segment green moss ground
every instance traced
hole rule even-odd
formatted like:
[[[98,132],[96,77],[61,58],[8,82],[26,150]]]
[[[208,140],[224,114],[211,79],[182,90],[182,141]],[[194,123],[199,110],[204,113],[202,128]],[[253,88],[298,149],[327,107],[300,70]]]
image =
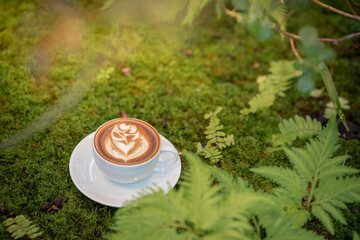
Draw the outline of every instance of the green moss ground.
[[[152,124],[180,150],[196,151],[196,142],[205,142],[203,130],[207,123],[203,116],[206,112],[215,110],[218,105],[225,108],[219,115],[226,132],[234,135],[236,144],[223,152],[222,168],[231,173],[246,178],[258,188],[269,190],[274,186],[270,181],[250,173],[250,167],[266,165],[289,165],[284,153],[271,151],[270,144],[271,135],[276,132],[279,120],[301,113],[300,107],[310,99],[299,94],[293,89],[289,90],[286,98],[280,98],[270,110],[244,117],[240,115],[240,111],[257,91],[256,76],[266,73],[271,60],[294,59],[287,42],[276,36],[266,43],[259,42],[241,26],[228,19],[217,22],[210,7],[194,26],[185,32],[170,32],[161,30],[155,33],[140,28],[136,31],[122,32],[124,38],[120,44],[107,25],[93,17],[99,11],[95,4],[75,3],[79,7],[88,11],[85,36],[85,46],[75,51],[56,50],[50,59],[50,68],[47,74],[39,79],[35,78],[31,63],[31,57],[37,45],[50,30],[47,24],[52,18],[41,8],[42,4],[35,1],[25,3],[5,1],[0,6],[0,139],[4,140],[19,133],[53,105],[65,100],[61,97],[68,93],[73,107],[66,111],[59,108],[57,119],[19,144],[0,152],[0,205],[27,216],[43,230],[45,239],[94,239],[99,237],[98,231],[104,234],[113,221],[112,217],[116,209],[95,203],[80,193],[72,182],[68,168],[71,152],[79,141],[95,130],[101,123],[120,116],[120,111],[125,111],[131,117],[142,119]],[[340,46],[334,70],[334,78],[339,94],[348,98],[352,109],[345,114],[355,122],[360,122],[359,107],[359,50],[349,49],[351,41]],[[348,239],[354,230],[360,232],[360,205],[351,205],[346,214],[348,226],[337,224],[337,234],[330,239]],[[356,140],[340,140],[342,146],[338,153],[351,155],[348,164],[360,168],[360,143]],[[325,34],[324,27],[330,27],[325,19],[330,19],[335,33],[343,37],[342,19],[323,13],[324,18],[314,18],[315,25]],[[60,197],[66,199],[65,207],[55,212],[44,212],[39,210],[43,204]],[[87,83],[83,96],[78,99],[70,90],[78,81]],[[109,67],[116,68],[109,79],[93,80],[100,70]],[[124,76],[120,69],[125,65],[131,68],[132,76]],[[324,232],[315,221],[309,224],[309,228]],[[323,108],[325,104],[317,101],[314,107]],[[182,52],[189,49],[193,52],[190,57]],[[254,63],[259,63],[259,68],[252,68]],[[95,67],[89,67],[90,63],[95,61]],[[288,28],[296,31],[295,25]],[[301,21],[302,16],[298,16],[297,21]],[[0,221],[5,220],[5,216],[1,216]],[[85,75],[88,71],[95,74]]]

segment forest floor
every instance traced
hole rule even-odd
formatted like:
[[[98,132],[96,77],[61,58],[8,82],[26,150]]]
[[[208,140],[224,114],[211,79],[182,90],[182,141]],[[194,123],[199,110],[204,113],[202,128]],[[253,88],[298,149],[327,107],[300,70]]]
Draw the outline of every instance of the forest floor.
[[[69,161],[72,151],[79,142],[104,122],[119,117],[124,111],[130,117],[141,119],[151,124],[180,151],[186,150],[196,152],[196,143],[206,143],[204,132],[208,122],[203,115],[222,106],[223,110],[218,116],[224,126],[224,132],[234,135],[236,144],[222,151],[223,157],[217,166],[236,176],[242,176],[258,188],[268,191],[275,185],[270,181],[251,172],[249,168],[267,165],[291,166],[283,152],[272,148],[271,136],[279,132],[278,125],[281,120],[290,118],[296,115],[322,117],[328,97],[315,98],[298,93],[295,88],[296,78],[284,97],[278,98],[270,109],[244,116],[239,111],[246,107],[249,99],[258,92],[256,78],[267,73],[271,61],[286,60],[295,60],[287,40],[275,33],[269,41],[260,42],[241,25],[224,16],[222,20],[217,20],[212,7],[207,8],[191,27],[180,29],[170,25],[148,25],[141,23],[127,23],[120,27],[101,14],[100,6],[89,5],[82,1],[69,5],[52,8],[34,1],[6,1],[0,8],[0,138],[5,149],[0,149],[0,222],[10,216],[24,215],[43,230],[45,239],[75,238],[84,239],[98,238],[111,227],[116,209],[96,203],[82,194],[72,182],[69,172]],[[333,66],[333,77],[339,95],[349,100],[350,109],[344,112],[351,125],[353,134],[340,139],[341,146],[336,154],[350,154],[347,164],[360,169],[360,148],[359,135],[360,113],[359,60],[360,40],[351,40],[332,47],[337,51],[336,61]],[[346,34],[347,25],[340,16],[315,8],[307,11],[306,16],[299,16],[287,26],[290,31],[297,32],[310,15],[321,36],[341,37]],[[331,236],[315,221],[308,228],[313,229],[331,239],[350,239],[354,230],[360,232],[360,204],[351,204],[345,214],[348,225],[336,224],[336,236]],[[59,198],[63,199],[59,207],[48,209],[41,208],[47,203]],[[316,76],[316,88],[321,88],[323,84],[320,77]],[[9,235],[0,223],[0,237]],[[9,142],[12,136],[19,136]]]

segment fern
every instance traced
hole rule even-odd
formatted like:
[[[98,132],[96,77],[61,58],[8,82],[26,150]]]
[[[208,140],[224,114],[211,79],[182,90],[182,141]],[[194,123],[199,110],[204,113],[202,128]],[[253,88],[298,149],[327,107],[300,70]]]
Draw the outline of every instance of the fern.
[[[4,225],[7,227],[7,231],[10,233],[12,238],[17,239],[27,236],[30,239],[34,239],[42,235],[44,233],[38,231],[41,230],[24,216],[23,215],[19,215],[14,218],[9,218],[4,221]]]
[[[301,226],[310,218],[310,213],[320,220],[330,233],[334,234],[333,222],[331,217],[346,225],[344,217],[342,216],[341,209],[346,209],[346,203],[360,202],[360,183],[359,178],[349,176],[359,172],[359,170],[348,166],[344,166],[343,163],[348,156],[340,156],[334,157],[333,154],[338,148],[337,142],[339,133],[338,134],[335,118],[333,117],[315,139],[311,139],[306,145],[305,149],[282,147],[293,166],[294,169],[275,167],[263,167],[251,169],[252,171],[261,175],[269,178],[279,184],[282,187],[272,190],[279,205],[280,210],[284,210],[287,212],[289,219],[295,219],[294,225]]]
[[[112,227],[113,231],[106,236],[109,239],[192,239],[249,239],[258,240],[262,237],[261,226],[266,233],[268,239],[324,239],[310,231],[295,227],[287,221],[286,216],[275,209],[273,196],[254,190],[246,181],[241,178],[233,176],[216,167],[205,165],[200,158],[190,152],[183,152],[189,163],[189,167],[183,173],[179,189],[170,191],[166,196],[163,191],[152,190],[152,194],[142,196],[128,205],[118,210],[115,214],[115,223]],[[216,178],[218,184],[213,184]]]
[[[222,157],[220,150],[225,148],[234,144],[234,139],[233,135],[227,135],[223,131],[219,131],[225,127],[222,125],[220,125],[220,119],[217,118],[217,114],[221,112],[223,108],[219,107],[214,111],[216,112],[212,112],[205,114],[204,118],[210,120],[209,124],[204,132],[207,140],[207,143],[204,148],[201,143],[197,143],[197,153],[205,157],[206,158],[210,159],[211,163],[217,163]]]
[[[291,145],[293,141],[299,138],[307,138],[317,134],[321,131],[322,127],[320,122],[315,119],[312,120],[308,115],[305,119],[295,114],[295,117],[289,120],[285,120],[279,124],[280,134],[273,135],[273,142],[274,146],[284,145],[286,144]]]
[[[192,154],[185,152],[184,155],[188,160],[190,165],[188,170],[184,171],[179,191],[172,190],[166,196],[162,191],[154,192],[150,195],[146,195],[132,202],[127,206],[117,211],[115,215],[116,222],[112,228],[115,232],[108,235],[108,239],[194,239],[202,237],[206,237],[206,239],[226,239],[236,237],[240,239],[251,239],[253,229],[247,216],[249,212],[253,208],[268,201],[263,195],[254,192],[246,191],[229,191],[225,193],[221,191],[222,185],[212,185],[214,180],[208,167],[205,167],[199,158]],[[224,174],[224,179],[231,175]]]
[[[275,101],[276,97],[285,97],[285,91],[289,89],[291,82],[290,80],[295,77],[301,75],[301,72],[297,71],[294,66],[294,61],[272,61],[269,68],[270,74],[263,76],[258,76],[257,80],[259,91],[259,93],[249,100],[249,108],[242,109],[241,112],[242,114],[246,115],[250,113],[254,113],[258,111],[272,106]]]

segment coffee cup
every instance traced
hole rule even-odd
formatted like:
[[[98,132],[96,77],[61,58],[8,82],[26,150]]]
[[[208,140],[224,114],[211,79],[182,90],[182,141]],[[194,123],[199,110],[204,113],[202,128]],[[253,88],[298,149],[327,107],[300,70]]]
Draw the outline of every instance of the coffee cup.
[[[141,120],[132,118],[117,118],[109,121],[103,124],[96,130],[92,143],[92,150],[95,163],[104,175],[111,180],[120,183],[131,183],[139,181],[146,177],[157,168],[165,168],[173,165],[178,159],[178,153],[176,149],[168,146],[162,146],[160,135],[154,127],[147,123]]]

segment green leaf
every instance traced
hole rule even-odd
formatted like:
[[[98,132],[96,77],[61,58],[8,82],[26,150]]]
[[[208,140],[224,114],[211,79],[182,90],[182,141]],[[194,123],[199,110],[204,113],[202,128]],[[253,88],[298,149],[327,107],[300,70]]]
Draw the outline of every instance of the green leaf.
[[[320,63],[319,65],[320,71],[321,76],[323,80],[328,93],[331,100],[336,107],[336,110],[338,115],[341,120],[347,131],[349,131],[349,128],[346,121],[345,116],[341,107],[336,89],[334,84],[330,73],[327,67],[324,63]]]
[[[240,11],[244,11],[248,10],[248,9],[250,5],[248,0],[232,0],[232,4],[234,8]]]
[[[304,45],[306,47],[315,45],[318,41],[318,35],[317,31],[314,27],[310,26],[305,26],[301,28],[299,32],[300,40]]]
[[[314,88],[315,84],[314,83],[312,72],[308,72],[304,74],[297,80],[296,87],[298,91],[304,94],[310,93]]]
[[[360,236],[354,231],[353,238],[353,240],[360,240]]]

